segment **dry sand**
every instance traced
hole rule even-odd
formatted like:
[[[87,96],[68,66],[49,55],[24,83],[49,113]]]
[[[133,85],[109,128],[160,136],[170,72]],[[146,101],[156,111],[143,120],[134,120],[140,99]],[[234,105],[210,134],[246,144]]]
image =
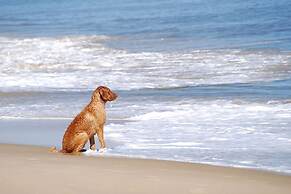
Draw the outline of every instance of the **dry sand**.
[[[18,194],[34,193],[45,194],[47,193],[52,194],[56,193],[65,194],[83,193],[122,194],[135,193],[133,194],[152,193],[169,194],[173,193],[178,194],[188,193],[203,194],[267,194],[291,194],[291,176],[283,175],[267,172],[253,170],[221,167],[206,165],[164,161],[135,159],[103,157],[95,157],[64,155],[59,153],[48,153],[48,148],[31,146],[13,145],[2,144],[0,147],[0,193],[7,194],[17,193]]]

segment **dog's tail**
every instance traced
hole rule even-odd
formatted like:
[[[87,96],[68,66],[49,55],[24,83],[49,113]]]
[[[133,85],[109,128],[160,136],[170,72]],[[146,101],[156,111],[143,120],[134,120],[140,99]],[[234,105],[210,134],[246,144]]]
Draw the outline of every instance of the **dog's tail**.
[[[57,150],[56,146],[51,146],[53,147],[49,148],[49,152],[52,153],[68,153],[66,151],[62,149],[63,150]]]
[[[56,147],[57,146],[54,146],[50,148],[49,151],[51,153],[55,153],[59,152]]]

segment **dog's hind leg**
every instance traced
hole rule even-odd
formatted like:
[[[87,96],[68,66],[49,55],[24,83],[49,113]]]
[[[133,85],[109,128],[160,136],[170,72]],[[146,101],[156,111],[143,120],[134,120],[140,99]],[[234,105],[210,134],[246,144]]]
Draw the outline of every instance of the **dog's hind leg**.
[[[85,132],[81,132],[83,133],[79,133],[75,136],[74,141],[75,143],[73,152],[80,152],[84,147],[86,143],[89,139],[89,137],[87,133]]]

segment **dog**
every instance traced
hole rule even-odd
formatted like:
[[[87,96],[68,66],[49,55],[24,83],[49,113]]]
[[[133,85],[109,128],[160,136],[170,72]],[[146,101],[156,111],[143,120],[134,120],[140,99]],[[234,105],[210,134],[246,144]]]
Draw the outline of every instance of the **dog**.
[[[82,151],[85,145],[89,139],[90,145],[90,149],[96,150],[94,135],[97,134],[99,140],[100,146],[100,150],[105,150],[106,146],[104,138],[104,126],[106,119],[105,104],[109,101],[114,101],[118,97],[117,94],[112,91],[107,87],[103,86],[100,86],[93,92],[90,103],[77,115],[67,128],[63,137],[62,146],[62,150],[59,152],[66,153],[77,153]]]

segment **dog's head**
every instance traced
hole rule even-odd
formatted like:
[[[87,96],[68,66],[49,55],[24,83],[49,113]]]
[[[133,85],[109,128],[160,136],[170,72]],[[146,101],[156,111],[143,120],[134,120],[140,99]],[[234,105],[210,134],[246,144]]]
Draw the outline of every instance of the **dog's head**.
[[[107,87],[103,86],[99,86],[94,92],[92,97],[94,98],[94,96],[98,95],[98,93],[102,101],[103,100],[105,102],[109,101],[113,101],[114,100],[118,97],[117,94],[112,91]]]

